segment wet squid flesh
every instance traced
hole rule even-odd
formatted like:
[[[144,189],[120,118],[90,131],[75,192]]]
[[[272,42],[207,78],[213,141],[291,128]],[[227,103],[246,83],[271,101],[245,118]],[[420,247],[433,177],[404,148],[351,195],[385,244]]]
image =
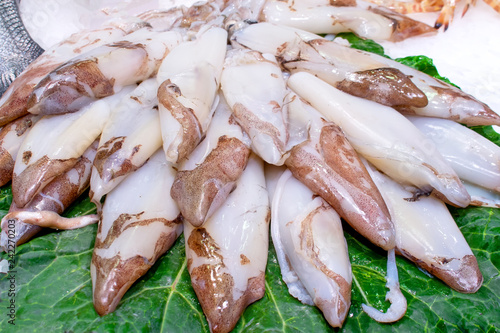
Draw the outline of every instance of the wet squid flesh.
[[[180,162],[188,156],[200,142],[208,127],[217,101],[216,97],[219,86],[222,67],[226,51],[227,33],[224,29],[214,27],[200,34],[195,40],[182,43],[166,56],[159,69],[157,79],[159,87],[158,92],[159,111],[162,131],[163,146],[168,161],[175,163]]]
[[[44,227],[62,229],[66,229],[74,227],[81,227],[91,223],[97,222],[97,216],[93,215],[82,216],[68,219],[60,216],[68,207],[88,189],[92,165],[97,149],[97,141],[95,141],[83,154],[72,168],[56,178],[47,185],[31,200],[29,204],[22,208],[16,206],[15,202],[12,203],[8,213],[2,220],[2,230],[8,230],[5,226],[8,220],[15,220],[16,226],[14,229],[16,233],[14,238],[8,238],[10,241],[15,241],[17,245],[23,244],[30,239]],[[6,250],[7,246],[7,236],[3,231],[1,235],[0,245]]]
[[[290,293],[304,303],[317,306],[323,313],[329,324],[333,327],[341,327],[350,307],[352,274],[346,242],[343,233],[340,217],[332,207],[293,177],[290,171],[286,170],[282,173],[270,198],[272,214],[271,221],[271,232],[283,278],[287,284]]]
[[[116,94],[90,104],[76,112],[63,115],[42,117],[31,129],[22,143],[17,156],[12,179],[12,187],[13,199],[17,206],[22,208],[32,199],[35,194],[54,178],[74,166],[78,159],[83,153],[99,136],[109,116],[110,110],[116,101],[120,99],[120,94]]]
[[[449,120],[426,117],[409,116],[408,119],[423,133],[433,142],[438,150],[456,172],[460,179],[469,183],[477,185],[493,191],[500,192],[500,147],[472,130],[466,127]]]
[[[360,96],[366,96],[384,104],[398,107],[399,111],[411,114],[449,119],[469,125],[500,125],[500,117],[485,104],[455,87],[421,72],[390,59],[371,53],[350,48],[335,42],[324,39],[302,30],[266,23],[252,24],[234,33],[231,38],[234,47],[243,47],[273,54],[278,58],[284,68],[290,71],[307,71],[314,74],[348,92]],[[388,93],[388,84],[383,81],[394,84],[398,87],[405,86],[404,92],[408,91],[416,96],[407,96],[413,102],[399,105],[400,99],[392,100],[385,98],[381,100],[378,95],[397,96],[401,93],[392,91]],[[367,91],[366,84],[377,84],[371,87],[372,91]],[[417,91],[409,85],[407,79],[411,80]],[[302,61],[302,51],[306,51],[304,61]],[[393,76],[397,73],[395,77],[387,81],[387,76]],[[423,99],[421,93],[425,94],[427,102]]]
[[[400,41],[413,36],[427,34],[432,34],[436,32],[433,28],[425,24],[388,10],[382,7],[370,6],[360,0],[338,6],[331,5],[331,1],[313,2],[290,0],[292,1],[268,0],[264,6],[261,15],[263,21],[305,30],[313,33],[324,34],[336,34],[340,32],[352,31],[359,36],[366,39]]]
[[[445,204],[434,196],[422,197],[412,201],[412,193],[367,163],[367,167],[373,179],[379,188],[389,209],[396,231],[396,251],[441,280],[453,289],[465,293],[472,293],[478,290],[482,284],[483,278],[476,259]]]
[[[14,169],[14,166],[18,151],[24,139],[31,128],[41,116],[27,114],[27,115],[15,120],[4,126],[0,131],[0,186],[2,186],[9,182],[12,178],[12,174]]]
[[[111,26],[100,29],[79,32],[72,35],[67,39],[49,48],[39,57],[35,60],[23,71],[2,96],[0,100],[0,127],[11,121],[28,113],[27,102],[37,84],[48,74],[64,63],[75,57],[92,49],[113,41],[124,36],[133,27],[124,27],[126,30]]]
[[[157,105],[158,101],[156,96],[157,86],[156,80],[152,78],[142,82],[138,87],[130,86],[122,92],[116,106],[112,108],[108,119],[103,129],[100,138],[98,151],[95,159],[91,178],[90,191],[90,198],[97,206],[100,211],[102,197],[108,193],[129,174],[144,164],[149,157],[153,155],[162,144]]]
[[[220,101],[212,119],[205,138],[196,148],[190,156],[181,164],[171,190],[171,195],[176,201],[185,220],[196,227],[201,226],[225,201],[230,192],[234,190],[237,181],[246,167],[250,153],[250,140],[233,118],[231,111],[223,96],[220,96]]]
[[[286,127],[287,112],[284,100],[286,93],[286,85],[281,71],[274,56],[258,52],[239,49],[228,50],[221,78],[221,88],[237,122],[249,136],[252,142],[252,150],[269,164],[279,165],[283,164],[289,135]]]
[[[171,197],[169,192],[175,175],[175,171],[170,163],[166,161],[163,153],[160,149],[140,168],[126,177],[115,189],[108,194],[103,207],[92,258],[91,269],[94,307],[100,316],[106,315],[114,310],[125,293],[136,280],[146,273],[159,257],[171,247],[182,231],[182,221],[178,207]]]
[[[189,223],[184,222],[184,233],[186,241],[186,255],[192,284],[209,324],[211,332],[228,332],[232,330],[247,306],[263,297],[265,290],[265,279],[264,275],[267,261],[268,245],[268,234],[270,214],[268,195],[266,188],[262,161],[252,154],[249,159],[247,166],[237,183],[236,189],[229,195],[225,203],[200,227],[194,227]]]
[[[28,101],[28,109],[30,113],[51,115],[77,111],[93,101],[114,94],[126,86],[140,82],[156,75],[159,65],[168,52],[182,40],[181,34],[173,31],[157,32],[144,28],[125,36],[120,40],[101,46],[73,59],[57,68],[40,81],[35,88]]]
[[[420,177],[405,184],[420,186],[405,195],[418,203],[432,191],[458,206],[466,206],[470,200],[455,174],[450,173],[420,136],[408,140],[408,134],[417,130],[385,104],[409,113],[437,109],[436,114],[464,122],[464,108],[473,110],[471,123],[485,123],[478,115],[481,105],[465,95],[384,59],[338,45],[309,32],[269,23],[254,24],[284,4],[273,1],[228,0],[203,3],[171,13],[172,17],[149,16],[158,30],[170,29],[174,31],[158,32],[149,27],[78,56],[48,74],[32,95],[30,106],[33,113],[47,114],[40,121],[46,122],[76,114],[107,100],[110,92],[116,103],[107,110],[106,125],[102,126],[100,146],[93,164],[95,178],[90,193],[101,218],[93,259],[92,273],[95,309],[102,316],[114,310],[125,292],[175,240],[184,227],[186,235],[186,266],[212,331],[225,332],[232,329],[247,305],[263,296],[270,212],[261,156],[267,163],[287,165],[300,180],[293,179],[296,187],[305,189],[296,195],[284,188],[281,198],[288,196],[293,203],[282,209],[275,220],[286,230],[279,238],[290,248],[296,245],[292,234],[285,240],[286,231],[310,232],[295,249],[303,250],[312,243],[321,245],[313,251],[298,253],[321,259],[303,269],[312,261],[295,260],[292,251],[285,263],[303,274],[304,299],[315,300],[333,326],[341,326],[348,307],[348,263],[341,259],[344,273],[329,265],[335,249],[345,258],[347,254],[339,222],[346,210],[361,215],[375,215],[365,233],[369,239],[389,252],[388,276],[389,298],[393,304],[385,315],[363,305],[365,312],[383,322],[395,320],[404,314],[401,295],[395,274],[394,246],[398,246],[396,232],[387,208],[350,146],[358,149],[387,171],[406,181],[407,171]],[[33,168],[43,183],[33,191],[34,198],[22,208],[11,207],[18,219],[29,217],[38,229],[56,215],[47,212],[27,212],[38,198],[42,198],[60,176],[79,156],[68,154],[60,158],[72,160],[62,168]],[[353,191],[341,190],[345,202],[357,188],[369,189],[357,196],[364,204],[345,205],[334,214],[335,202],[320,197],[310,183],[322,185],[320,177],[307,177],[312,166],[327,174],[332,184],[333,171],[343,174],[335,179]],[[308,277],[328,266],[328,274],[333,271],[344,279],[334,277],[340,297],[330,308]],[[357,104],[362,110],[356,117],[343,114],[335,119],[317,114],[304,100],[288,98],[287,83],[320,111],[333,106]],[[171,133],[174,141],[182,142],[186,133],[191,139],[171,159],[162,148]],[[328,241],[328,234],[314,228],[323,226],[334,230],[336,240],[334,249],[322,245]],[[144,208],[154,204],[168,210],[169,217],[149,217],[158,210]],[[298,212],[307,214],[307,218],[287,221],[280,216]],[[165,121],[167,128],[160,127],[159,107],[174,121]],[[329,88],[307,77],[308,73],[288,73],[309,71],[324,80]],[[411,159],[411,145],[419,148],[419,155],[429,159]],[[21,156],[30,164],[32,151],[22,147]],[[90,132],[90,123],[104,120],[103,114],[83,124]],[[62,222],[78,222],[54,219],[53,227],[68,227]],[[229,47],[222,26],[233,34]],[[168,169],[168,181],[160,180],[161,169]],[[199,43],[213,44],[193,51],[190,47]],[[18,181],[15,192],[24,193],[22,185]],[[168,46],[155,38],[166,36]],[[136,59],[147,57],[147,66]],[[376,99],[376,103],[352,95]],[[74,150],[82,148],[70,139]],[[184,128],[185,117],[193,120]],[[114,61],[121,66],[104,66]],[[96,71],[76,71],[84,67]],[[294,203],[307,204],[305,210]],[[70,149],[57,145],[60,152]],[[210,190],[212,180],[219,184]],[[289,5],[298,10],[299,2]],[[177,117],[169,112],[176,107]],[[146,71],[137,74],[138,66]],[[322,220],[327,214],[332,221]],[[323,0],[314,2],[322,7]]]
[[[429,193],[433,191],[449,203],[461,207],[466,207],[470,202],[470,197],[457,175],[440,154],[430,140],[426,138],[411,122],[392,108],[342,92],[330,85],[308,73],[301,72],[292,74],[288,81],[290,88],[310,103],[328,119],[334,122],[341,127],[349,141],[358,153],[396,181],[417,187],[423,193]]]
[[[298,128],[302,127],[308,130],[308,136],[306,140],[294,146],[291,150],[285,163],[295,177],[317,195],[319,195],[327,202],[357,231],[373,243],[382,248],[387,250],[394,247],[394,229],[384,202],[377,188],[371,179],[356,152],[337,125],[324,119],[317,111],[294,95],[288,101],[290,119],[297,119],[293,123]],[[300,124],[299,117],[306,115],[307,122]]]

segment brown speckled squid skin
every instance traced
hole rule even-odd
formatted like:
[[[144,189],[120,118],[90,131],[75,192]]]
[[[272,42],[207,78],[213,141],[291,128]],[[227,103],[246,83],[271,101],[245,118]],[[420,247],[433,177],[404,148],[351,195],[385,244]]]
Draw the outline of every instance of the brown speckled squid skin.
[[[286,142],[288,139],[287,132],[285,136],[281,135],[280,130],[276,127],[270,122],[261,120],[254,112],[240,103],[236,103],[232,108],[234,116],[234,118],[236,121],[246,133],[253,133],[251,132],[257,130],[261,133],[267,134],[269,137],[273,138],[273,141],[276,147],[283,156],[286,151]],[[280,112],[279,110],[280,108],[278,103],[275,101],[273,102],[276,103],[276,112]]]
[[[225,266],[224,257],[220,254],[221,249],[205,228],[201,227],[193,229],[188,238],[187,243],[188,269],[190,273],[192,285],[209,323],[211,332],[216,333],[221,333],[230,332],[237,323],[242,314],[248,305],[262,298],[265,292],[265,276],[264,272],[249,279],[246,289],[238,299],[233,299],[234,287],[234,281],[232,276],[226,272],[221,272],[221,268]],[[211,263],[203,264],[196,267],[192,267],[192,258],[190,258],[190,251],[194,252],[199,257],[204,258]],[[242,260],[242,264],[247,261]]]
[[[390,40],[394,42],[401,41],[414,36],[436,34],[437,32],[434,28],[428,25],[403,15],[390,10],[384,7],[375,6],[368,9],[377,14],[381,15],[392,21],[392,27],[394,31]]]
[[[62,114],[70,112],[76,112],[93,101],[109,96],[117,92],[124,86],[143,81],[156,74],[160,60],[150,58],[145,45],[124,40],[111,43],[95,52],[95,56],[70,61],[58,67],[42,79],[36,86],[27,103],[28,111],[34,114],[51,115]],[[134,72],[127,77],[118,80],[113,77],[107,77],[100,69],[99,59],[107,56],[116,51],[121,51],[121,58],[116,60],[117,63],[122,59],[127,62],[129,51],[133,54],[140,53],[140,59]],[[130,68],[124,68],[130,72]]]
[[[419,107],[424,107],[428,104],[428,100],[425,94],[419,89],[415,85],[407,76],[397,69],[396,68],[381,68],[370,70],[348,73],[345,79],[335,84],[336,88],[352,95],[371,100],[387,106],[396,106],[401,105]]]
[[[45,156],[34,163],[30,165],[18,175],[13,172],[12,183],[12,188],[13,200],[18,208],[24,208],[34,197],[37,193],[56,177],[74,167],[78,160],[78,158],[72,158],[64,160],[53,160]],[[29,154],[25,154],[23,157],[23,163],[27,164],[30,158]]]
[[[140,145],[135,147],[128,158],[117,158],[115,154],[121,149],[126,138],[122,136],[120,137],[114,137],[109,140],[99,147],[93,164],[102,180],[106,182],[109,182],[117,178],[128,174],[136,170],[140,167],[133,164],[131,160],[140,149]]]
[[[346,69],[338,70],[336,66],[343,67],[342,63],[336,64],[333,57],[323,55],[324,49],[328,50],[330,41],[322,39],[316,39],[306,42],[301,42],[296,45],[285,46],[277,57],[280,61],[282,66],[293,73],[298,70],[303,71],[308,71],[337,88],[349,94],[371,100],[387,106],[397,106],[401,105],[417,107],[424,107],[428,104],[428,100],[425,94],[413,83],[409,77],[396,68],[386,67],[375,68],[357,71],[351,71],[341,74]],[[338,72],[335,77],[330,74]],[[318,65],[321,66],[322,70],[318,70]],[[378,65],[383,66],[382,62]]]
[[[183,95],[178,86],[174,84],[168,79],[162,83],[158,89],[158,100],[164,108],[171,112],[172,116],[179,122],[183,130],[181,142],[178,147],[178,153],[177,162],[184,160],[192,152],[202,139],[202,130],[201,125],[193,110],[183,105],[175,98]]]
[[[71,62],[61,66],[41,80],[36,86],[27,103],[28,110],[32,113],[46,115],[63,114],[69,112],[75,112],[96,99],[112,95],[114,92],[113,87],[114,79],[106,78],[99,69],[97,64],[97,60],[83,60],[85,61]],[[53,77],[61,77],[55,80]],[[43,91],[37,94],[37,90]]]
[[[176,220],[170,221],[160,217],[152,219],[141,219],[141,213],[139,214],[121,214],[114,223],[106,238],[102,241],[97,236],[92,257],[92,264],[91,268],[93,276],[93,299],[94,307],[97,313],[102,316],[114,311],[122,297],[135,281],[145,274],[153,265],[160,256],[167,252],[176,240],[181,232],[182,228],[182,217],[179,215]],[[111,258],[103,258],[96,254],[96,250],[109,248],[116,239],[128,228],[137,228],[146,227],[151,224],[160,222],[164,225],[163,231],[158,235],[151,236],[151,241],[155,241],[155,247],[153,256],[147,258],[140,255],[136,255],[125,260],[121,258],[120,254],[117,254]],[[98,235],[102,233],[101,228],[103,224],[99,223]]]
[[[23,208],[19,208],[13,200],[8,213],[14,213],[17,211],[51,211],[60,214],[74,202],[89,186],[91,165],[97,149],[98,141],[95,141],[87,150],[82,157],[80,157],[75,165],[67,172],[55,178],[48,184]],[[23,244],[29,240],[42,229],[40,226],[28,224],[16,219],[16,230],[20,231],[16,236],[16,245]],[[75,173],[79,176],[77,183],[71,182],[69,172]],[[2,247],[4,245],[2,236]],[[5,223],[3,219],[1,223]]]
[[[34,122],[35,115],[27,115],[22,117],[15,120],[3,127],[0,131],[0,186],[2,186],[9,182],[12,178],[15,163],[14,158],[10,153],[4,146],[4,140],[7,135],[13,131],[18,138],[22,136],[33,126]],[[21,144],[21,140],[19,140],[19,145]]]
[[[236,183],[247,164],[250,152],[249,148],[238,139],[233,137],[222,136],[219,139],[216,147],[199,166],[192,170],[178,171],[171,190],[171,196],[177,203],[184,218],[194,226],[201,226],[207,218],[209,213],[215,211],[225,200],[229,194],[234,188]]]
[[[327,202],[356,230],[376,245],[386,250],[393,248],[395,244],[395,230],[388,211],[380,193],[356,153],[347,140],[338,126],[332,123],[323,125],[320,137],[320,143],[316,145],[308,140],[294,147],[285,163],[295,177],[305,184],[312,191],[320,196]],[[346,198],[346,192],[350,197]]]
[[[465,293],[474,293],[482,286],[483,278],[482,273],[480,272],[477,260],[474,255],[465,255],[463,258],[451,259],[460,261],[460,265],[458,270],[445,269],[437,266],[441,263],[445,264],[444,260],[450,261],[449,259],[441,258],[435,258],[437,264],[430,264],[418,259],[403,249],[397,248],[398,253],[399,253],[413,262],[418,266],[427,271],[441,280],[447,285],[458,292]]]
[[[3,126],[11,122],[16,119],[28,114],[27,102],[35,86],[34,84],[30,83],[32,77],[27,75],[37,76],[41,73],[47,73],[54,69],[54,68],[58,66],[50,65],[42,66],[40,68],[34,67],[32,69],[28,74],[20,76],[10,87],[9,90],[12,89],[12,93],[6,101],[0,107],[0,126]]]
[[[136,146],[127,158],[120,156],[119,152],[122,148],[126,137],[120,136],[122,137],[114,137],[110,139],[98,148],[93,164],[94,168],[98,174],[98,175],[104,184],[108,184],[135,171],[140,168],[142,164],[138,165],[133,164],[132,160],[135,154],[139,152],[141,146]],[[102,208],[100,196],[98,199],[91,187],[89,195],[92,202],[96,204],[99,213]]]

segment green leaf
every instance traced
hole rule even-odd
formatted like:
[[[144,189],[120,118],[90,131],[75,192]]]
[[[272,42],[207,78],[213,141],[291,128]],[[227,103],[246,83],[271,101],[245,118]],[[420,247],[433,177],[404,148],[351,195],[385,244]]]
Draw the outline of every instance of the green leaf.
[[[336,38],[339,37],[345,39],[349,42],[351,47],[357,49],[374,53],[383,56],[387,57],[385,54],[384,48],[380,45],[374,41],[370,39],[366,39],[356,36],[354,33],[348,32],[344,33],[340,33],[335,36]]]
[[[405,65],[416,69],[447,83],[459,88],[458,86],[454,84],[447,78],[442,76],[438,73],[437,69],[434,64],[432,59],[426,56],[422,55],[418,55],[416,56],[410,56],[402,58],[394,59],[397,61]]]
[[[16,272],[0,277],[0,299],[5,315],[0,317],[0,326],[3,332],[47,332],[51,331],[82,332],[208,332],[209,328],[191,285],[186,266],[184,240],[182,235],[172,249],[157,262],[150,271],[127,292],[115,312],[101,318],[95,313],[92,303],[92,289],[89,270],[96,229],[95,225],[76,230],[48,233],[16,248]],[[422,272],[406,259],[397,258],[401,288],[408,301],[408,311],[403,319],[392,325],[378,324],[361,311],[361,304],[366,303],[381,309],[387,309],[385,279],[386,254],[370,245],[347,226],[345,234],[348,244],[353,273],[352,303],[348,317],[341,332],[373,332],[444,331],[453,332],[476,331],[494,331],[500,328],[500,235],[500,210],[488,208],[452,209],[454,217],[477,257],[484,276],[484,285],[477,293],[468,295],[453,291],[438,280]],[[266,277],[266,293],[263,299],[249,306],[235,328],[235,332],[332,332],[318,308],[302,304],[288,294],[288,290],[281,277],[274,250],[270,247]],[[7,307],[11,298],[16,302],[16,326],[8,324]],[[88,211],[88,199],[83,199],[73,208]],[[10,278],[14,274],[15,296],[9,298]],[[4,190],[0,200],[10,198],[9,190]]]

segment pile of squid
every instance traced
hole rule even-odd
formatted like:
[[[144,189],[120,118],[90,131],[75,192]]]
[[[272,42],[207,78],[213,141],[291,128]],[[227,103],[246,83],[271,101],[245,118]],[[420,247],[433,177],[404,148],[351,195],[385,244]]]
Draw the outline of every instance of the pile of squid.
[[[283,277],[292,295],[304,303],[317,306],[331,326],[341,327],[350,308],[352,274],[341,218],[367,240],[388,252],[387,279],[389,309],[384,313],[364,304],[363,310],[379,322],[395,322],[404,316],[407,303],[399,288],[394,254],[402,255],[459,292],[472,293],[480,289],[483,279],[476,259],[445,204],[461,207],[472,205],[497,207],[500,203],[500,148],[463,125],[500,125],[500,117],[486,105],[457,88],[387,58],[354,49],[318,35],[351,31],[365,38],[399,40],[423,33],[432,33],[432,28],[382,8],[358,2],[336,8],[327,1],[267,1],[217,1],[144,13],[136,17],[113,20],[99,29],[80,32],[45,51],[16,79],[0,100],[0,184],[12,183],[13,203],[2,222],[1,245],[5,250],[11,242],[25,243],[43,228],[68,229],[99,223],[91,265],[94,308],[101,317],[115,310],[127,289],[163,256],[183,232],[186,242],[187,265],[193,286],[212,332],[230,332],[247,306],[264,296],[266,266],[270,236],[273,240]],[[70,218],[60,217],[67,207],[87,190],[98,214]],[[7,234],[6,221],[15,221],[15,239]]]

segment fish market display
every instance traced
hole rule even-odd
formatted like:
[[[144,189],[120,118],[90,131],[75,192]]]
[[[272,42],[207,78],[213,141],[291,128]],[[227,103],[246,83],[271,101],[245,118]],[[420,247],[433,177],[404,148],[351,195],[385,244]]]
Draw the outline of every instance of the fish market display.
[[[254,325],[246,315],[270,291],[265,269],[273,246],[287,291],[301,302],[318,308],[329,326],[340,328],[349,322],[353,306],[378,323],[392,323],[412,314],[411,292],[401,289],[395,255],[401,255],[460,293],[478,293],[484,281],[482,268],[446,205],[464,208],[470,205],[500,207],[500,147],[463,125],[500,125],[500,117],[489,106],[451,85],[387,58],[351,48],[325,35],[352,32],[360,37],[395,41],[437,32],[434,28],[390,10],[360,1],[337,1],[216,0],[164,9],[149,2],[133,18],[128,10],[122,22],[111,20],[98,27],[77,33],[49,49],[27,67],[0,99],[0,184],[12,183],[12,203],[2,222],[0,244],[6,253],[47,228],[63,230],[98,224],[89,268],[93,308],[92,313],[105,318],[117,315],[129,301],[129,291],[141,289],[144,276],[164,279],[155,274],[157,263],[170,256],[177,243],[183,244],[183,268],[211,332],[229,332],[239,325]],[[351,291],[360,286],[346,240],[349,233],[363,246],[383,254],[376,271],[386,278],[371,283],[386,287],[386,310]],[[83,194],[93,209],[70,219],[63,214]],[[182,270],[177,277],[168,277],[169,293],[163,297],[169,304],[182,278]],[[152,319],[165,314],[158,314],[157,304],[150,304]],[[285,324],[295,314],[278,313]]]

